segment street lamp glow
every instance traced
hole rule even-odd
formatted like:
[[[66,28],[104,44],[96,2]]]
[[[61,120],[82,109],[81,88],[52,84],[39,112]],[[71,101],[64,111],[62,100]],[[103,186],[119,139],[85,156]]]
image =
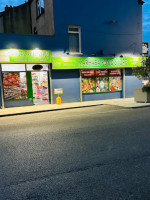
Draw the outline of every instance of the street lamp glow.
[[[34,48],[36,49],[32,50],[32,55],[36,57],[40,56],[42,51],[38,48]]]
[[[12,49],[14,48],[10,49],[7,51],[7,54],[10,56],[14,56],[12,57],[17,56],[19,55],[19,51],[16,49]]]

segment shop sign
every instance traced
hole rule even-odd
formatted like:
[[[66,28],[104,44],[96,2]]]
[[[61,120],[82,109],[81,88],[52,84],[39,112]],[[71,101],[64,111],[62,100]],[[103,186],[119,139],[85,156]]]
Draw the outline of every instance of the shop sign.
[[[84,77],[93,77],[94,75],[94,70],[82,70],[81,72],[81,76]]]
[[[0,50],[0,63],[50,63],[52,62],[52,58],[51,51],[45,50],[22,50],[14,49],[11,49],[7,50]]]
[[[109,76],[115,76],[120,75],[121,77],[121,73],[122,75],[121,69],[112,69],[110,70],[109,71]]]
[[[57,88],[55,89],[54,90],[54,94],[63,94],[63,88]]]
[[[52,64],[53,62],[53,69],[77,69],[96,68],[120,68],[133,67],[137,67],[142,66],[142,61],[146,58],[140,57],[122,57],[124,58],[116,57],[53,57]]]
[[[104,70],[96,70],[95,74],[96,72],[96,76],[108,76],[108,70],[106,69]]]

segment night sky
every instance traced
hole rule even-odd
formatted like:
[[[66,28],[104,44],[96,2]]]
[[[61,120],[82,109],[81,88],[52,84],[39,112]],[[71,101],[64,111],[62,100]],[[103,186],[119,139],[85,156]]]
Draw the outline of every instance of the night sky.
[[[143,41],[146,42],[150,42],[150,0],[143,0],[146,2],[143,7]],[[5,6],[5,5],[9,5],[16,6],[21,4],[25,2],[25,0],[0,0],[0,11],[3,11]]]

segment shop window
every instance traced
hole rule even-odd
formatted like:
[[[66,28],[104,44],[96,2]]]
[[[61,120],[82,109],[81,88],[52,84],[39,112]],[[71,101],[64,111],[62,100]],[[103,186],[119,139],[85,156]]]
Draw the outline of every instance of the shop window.
[[[12,100],[27,99],[27,89],[26,76],[26,72],[3,72],[3,79],[4,95],[4,100]]]
[[[36,72],[31,72],[32,79],[32,83],[33,97],[34,104],[47,103],[49,102],[49,98],[48,85],[48,76],[46,71],[39,72],[35,71]]]
[[[108,77],[96,77],[96,92],[108,92]]]
[[[95,93],[95,79],[90,77],[86,78],[82,78],[82,92],[85,93]]]
[[[122,77],[121,76],[118,76],[114,77],[109,77],[109,90],[112,91],[121,91],[122,89]]]
[[[82,81],[82,93],[85,94],[98,93],[113,92],[117,92],[122,91],[122,70],[120,69],[109,69],[111,70],[105,69],[100,69],[98,70],[83,70],[81,71]]]
[[[37,17],[38,17],[42,14],[44,13],[44,0],[38,0],[36,1],[36,5]]]
[[[72,53],[81,53],[81,28],[78,26],[70,26],[68,27],[69,41],[69,52]]]
[[[121,91],[122,89],[122,70],[120,69],[110,69],[109,72],[109,91],[113,92],[114,91]]]

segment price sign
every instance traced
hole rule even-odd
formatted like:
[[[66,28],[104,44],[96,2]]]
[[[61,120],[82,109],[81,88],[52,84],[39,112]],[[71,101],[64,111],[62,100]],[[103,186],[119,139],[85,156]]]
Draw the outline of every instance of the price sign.
[[[57,88],[55,89],[54,90],[54,94],[63,94],[63,88]]]

